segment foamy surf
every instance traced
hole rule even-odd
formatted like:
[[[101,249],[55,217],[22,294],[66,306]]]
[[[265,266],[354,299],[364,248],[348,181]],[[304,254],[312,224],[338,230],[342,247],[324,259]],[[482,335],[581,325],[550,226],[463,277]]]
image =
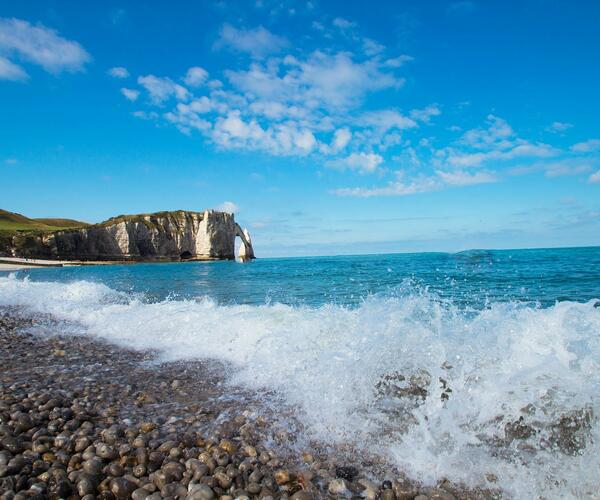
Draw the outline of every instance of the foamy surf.
[[[600,379],[600,311],[596,302],[559,302],[548,308],[516,303],[492,303],[480,311],[458,306],[421,289],[404,290],[393,296],[371,296],[354,308],[330,304],[314,307],[276,304],[254,305],[220,305],[208,298],[151,302],[139,294],[127,294],[87,280],[64,283],[31,281],[14,277],[0,278],[0,306],[19,306],[31,313],[49,314],[70,324],[72,333],[95,336],[128,348],[158,350],[164,360],[219,359],[236,365],[233,381],[254,389],[274,389],[299,411],[311,438],[337,443],[350,443],[386,457],[413,478],[431,484],[443,478],[468,486],[499,487],[514,497],[546,496],[556,498],[594,496],[600,485],[596,472],[600,464],[598,419]]]

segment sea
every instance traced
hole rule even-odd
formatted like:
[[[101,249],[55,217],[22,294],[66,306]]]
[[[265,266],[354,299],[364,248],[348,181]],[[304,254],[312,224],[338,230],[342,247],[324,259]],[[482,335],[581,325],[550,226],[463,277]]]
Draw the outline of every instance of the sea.
[[[499,488],[514,498],[600,498],[600,247],[516,250],[260,259],[245,264],[233,261],[142,264],[33,269],[0,274],[0,306],[16,307],[29,314],[50,315],[61,321],[72,335],[90,335],[127,348],[156,350],[164,361],[217,359],[233,367],[229,382],[258,392],[266,390],[279,395],[302,418],[307,439],[351,445],[383,457],[408,476],[431,485],[445,478],[469,487]]]

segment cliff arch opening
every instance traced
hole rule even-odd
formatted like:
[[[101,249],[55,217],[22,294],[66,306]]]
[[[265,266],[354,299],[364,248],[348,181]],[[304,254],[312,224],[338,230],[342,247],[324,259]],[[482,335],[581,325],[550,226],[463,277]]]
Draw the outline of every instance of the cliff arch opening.
[[[247,261],[255,258],[254,252],[250,236],[247,230],[242,228],[236,223],[236,230],[234,238],[234,245],[235,259],[243,261]]]
[[[192,258],[193,256],[190,251],[185,251],[180,254],[180,259],[183,260],[188,260]]]
[[[244,251],[242,249],[243,243],[240,237],[236,236],[234,239],[234,256],[235,260],[241,260],[240,253]]]

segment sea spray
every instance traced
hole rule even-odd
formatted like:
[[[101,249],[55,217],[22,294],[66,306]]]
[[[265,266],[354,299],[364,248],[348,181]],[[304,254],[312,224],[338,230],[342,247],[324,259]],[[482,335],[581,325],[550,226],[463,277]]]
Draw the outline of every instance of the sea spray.
[[[143,295],[120,292],[101,284],[84,281],[65,283],[32,281],[14,277],[0,278],[0,305],[22,307],[30,313],[45,313],[69,323],[77,334],[96,336],[131,349],[156,349],[164,360],[220,359],[236,366],[231,381],[255,389],[271,389],[281,394],[289,405],[297,409],[311,437],[332,443],[349,443],[390,460],[411,477],[432,484],[444,478],[470,486],[499,487],[518,498],[530,496],[532,491],[549,497],[590,496],[600,485],[596,472],[600,464],[598,415],[600,411],[600,312],[597,301],[578,302],[564,301],[545,308],[530,303],[492,302],[479,309],[458,305],[422,288],[407,285],[393,294],[369,296],[356,307],[331,304],[316,306],[218,304],[212,299],[148,301]]]

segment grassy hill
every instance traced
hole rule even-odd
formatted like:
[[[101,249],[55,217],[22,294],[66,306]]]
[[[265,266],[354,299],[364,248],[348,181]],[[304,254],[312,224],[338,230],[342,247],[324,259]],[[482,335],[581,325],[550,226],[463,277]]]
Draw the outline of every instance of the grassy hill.
[[[0,231],[52,231],[77,228],[86,226],[89,224],[71,219],[47,218],[33,219],[19,214],[0,209]]]
[[[46,225],[51,227],[63,229],[72,228],[78,228],[87,226],[90,224],[72,219],[56,218],[35,218],[34,221],[39,222]]]

